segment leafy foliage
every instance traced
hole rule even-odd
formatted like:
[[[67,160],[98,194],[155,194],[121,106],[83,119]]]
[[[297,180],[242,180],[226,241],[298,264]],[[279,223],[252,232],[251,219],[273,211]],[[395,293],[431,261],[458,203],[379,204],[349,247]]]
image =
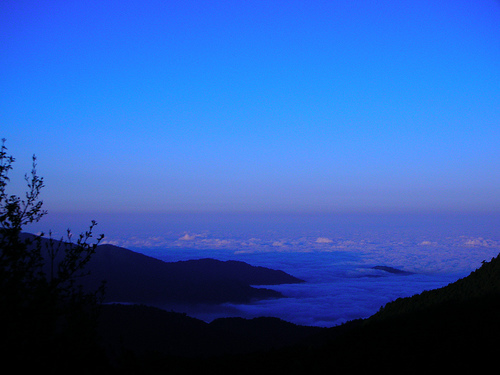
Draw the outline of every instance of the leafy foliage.
[[[18,366],[27,363],[26,359],[37,362],[39,366],[53,370],[65,368],[75,363],[76,357],[85,356],[86,360],[80,363],[88,362],[90,358],[90,351],[97,351],[95,332],[95,326],[100,304],[104,293],[104,283],[98,290],[90,292],[84,290],[78,282],[79,277],[85,276],[85,267],[103,236],[99,236],[94,244],[89,244],[96,223],[93,221],[88,231],[80,235],[75,244],[71,240],[71,233],[68,229],[68,241],[50,239],[42,242],[43,233],[38,236],[27,235],[22,232],[24,226],[39,221],[47,212],[42,209],[43,202],[39,198],[41,190],[44,186],[43,179],[36,174],[36,157],[33,155],[33,167],[30,175],[26,175],[27,191],[24,198],[8,194],[9,173],[15,160],[12,156],[7,155],[4,139],[0,151],[0,321],[2,332],[0,344],[0,352],[4,357],[4,363],[15,362]]]

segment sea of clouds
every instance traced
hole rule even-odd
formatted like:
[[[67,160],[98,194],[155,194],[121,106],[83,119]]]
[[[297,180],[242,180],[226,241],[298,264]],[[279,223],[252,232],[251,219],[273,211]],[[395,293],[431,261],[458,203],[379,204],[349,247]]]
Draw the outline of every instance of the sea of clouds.
[[[252,304],[226,304],[219,306],[160,306],[169,309],[177,310],[207,321],[220,317],[233,316],[247,317],[274,316],[298,324],[330,327],[352,319],[369,317],[386,303],[398,298],[441,287],[467,275],[500,252],[500,217],[496,215],[282,215],[247,214],[243,215],[172,214],[168,215],[108,215],[98,220],[105,224],[99,227],[106,235],[104,242],[127,248],[166,261],[175,261],[210,257],[222,260],[241,260],[253,265],[280,269],[306,281],[305,283],[268,287],[283,293],[287,298],[260,301]],[[388,266],[414,273],[404,276],[371,268],[378,265]],[[65,217],[65,222],[81,226],[81,216],[77,217]],[[62,218],[56,218],[50,223],[57,228]]]

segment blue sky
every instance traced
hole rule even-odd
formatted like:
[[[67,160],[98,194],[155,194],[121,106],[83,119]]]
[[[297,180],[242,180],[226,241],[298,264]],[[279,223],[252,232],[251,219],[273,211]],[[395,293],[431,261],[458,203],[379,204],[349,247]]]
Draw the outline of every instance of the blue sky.
[[[500,2],[491,0],[391,1],[48,1],[3,0],[0,5],[0,137],[7,138],[7,147],[17,160],[11,186],[19,192],[33,152],[38,156],[39,172],[47,182],[43,197],[48,212],[285,211],[500,211]]]

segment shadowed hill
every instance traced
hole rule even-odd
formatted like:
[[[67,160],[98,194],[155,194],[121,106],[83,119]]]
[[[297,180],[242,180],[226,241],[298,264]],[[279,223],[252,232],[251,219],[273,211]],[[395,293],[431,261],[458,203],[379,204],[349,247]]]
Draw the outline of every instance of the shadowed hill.
[[[166,262],[122,248],[110,245],[102,245],[97,247],[96,252],[89,264],[90,275],[87,281],[95,286],[103,279],[107,280],[106,289],[106,300],[114,302],[157,303],[220,303],[227,302],[244,303],[255,299],[276,298],[283,297],[281,293],[268,289],[251,287],[251,285],[272,285],[290,283],[298,283],[303,281],[281,271],[260,267],[255,267],[242,262],[207,259],[173,262]]]
[[[180,313],[170,312],[153,307],[142,305],[113,305],[104,305],[100,319],[100,329],[106,348],[120,351],[125,351],[140,356],[146,356],[155,353],[170,357],[174,356],[193,359],[207,358],[267,351],[292,345],[322,330],[321,328],[296,325],[276,318],[267,318],[263,317],[251,319],[235,318],[223,318],[207,323]]]
[[[97,289],[102,281],[106,281],[105,302],[141,303],[148,304],[217,304],[226,302],[239,303],[247,303],[254,300],[284,297],[281,293],[270,289],[253,287],[257,285],[273,285],[304,282],[284,272],[263,267],[255,267],[243,262],[235,261],[221,261],[213,259],[207,259],[172,262],[166,262],[123,248],[112,245],[99,245],[86,267],[89,274],[78,280],[86,289],[93,290]],[[42,239],[43,246],[48,243],[49,239]],[[22,236],[33,236],[27,233]]]
[[[428,309],[444,305],[460,304],[461,303],[467,304],[477,300],[490,299],[495,299],[500,297],[500,258],[497,256],[489,262],[483,262],[482,266],[474,271],[469,275],[441,288],[420,293],[411,297],[403,298],[399,298],[381,308],[380,311],[370,318],[371,321],[385,319],[390,317],[404,314],[415,313]]]

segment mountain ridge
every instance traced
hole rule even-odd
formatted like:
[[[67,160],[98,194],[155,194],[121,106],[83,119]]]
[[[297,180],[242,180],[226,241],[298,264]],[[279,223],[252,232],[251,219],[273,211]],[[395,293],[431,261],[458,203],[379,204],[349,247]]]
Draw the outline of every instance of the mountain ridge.
[[[188,304],[248,303],[256,300],[286,297],[276,290],[254,286],[300,283],[304,281],[282,271],[248,264],[240,261],[224,261],[208,258],[197,260],[167,262],[124,248],[109,244],[97,246],[85,269],[89,274],[79,280],[86,290],[96,290],[104,280],[106,284],[105,302],[152,304],[156,305],[173,303]],[[42,237],[42,248],[50,240]],[[25,232],[24,237],[34,236]]]
[[[88,281],[95,285],[103,278],[108,277],[107,285],[106,300],[117,302],[154,303],[187,303],[191,304],[202,303],[218,304],[226,302],[241,303],[249,302],[253,300],[285,297],[279,292],[264,288],[257,288],[251,285],[273,285],[289,283],[299,283],[303,281],[282,271],[261,267],[255,267],[243,262],[231,261],[222,261],[209,258],[198,260],[167,262],[112,245],[100,245],[89,264],[90,276]]]

